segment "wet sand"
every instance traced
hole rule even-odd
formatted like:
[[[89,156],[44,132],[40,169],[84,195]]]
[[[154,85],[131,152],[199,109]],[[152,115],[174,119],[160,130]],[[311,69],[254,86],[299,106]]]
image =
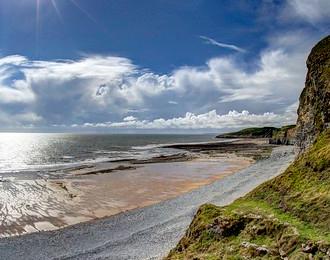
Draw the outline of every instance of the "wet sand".
[[[232,154],[223,154],[215,156],[181,154],[183,155],[166,158],[156,158],[152,161],[136,161],[103,163],[99,164],[82,166],[64,171],[61,178],[49,179],[38,178],[36,179],[29,176],[7,178],[0,183],[2,187],[0,194],[1,215],[0,236],[6,237],[39,231],[52,230],[90,220],[113,215],[130,210],[155,204],[178,196],[213,182],[247,167],[254,161],[250,158],[238,157]]]
[[[249,166],[252,161],[246,158],[239,158],[232,156],[227,158],[201,158],[190,161],[182,162],[160,163],[156,163],[145,165],[122,172],[114,172],[111,174],[86,175],[82,178],[70,180],[73,189],[81,191],[81,195],[77,204],[79,208],[87,208],[90,213],[95,217],[102,217],[133,209],[150,205],[175,197],[179,195],[215,181]]]
[[[75,225],[59,230],[29,234],[17,237],[5,238],[0,239],[0,259],[14,260],[59,259],[141,259],[160,259],[168,253],[177,243],[184,233],[199,206],[204,203],[214,203],[218,205],[225,205],[242,196],[263,182],[281,173],[294,159],[293,147],[282,146],[274,149],[270,158],[260,160],[244,169],[208,184],[168,200],[146,207],[139,208],[121,213],[114,216],[91,221]]]

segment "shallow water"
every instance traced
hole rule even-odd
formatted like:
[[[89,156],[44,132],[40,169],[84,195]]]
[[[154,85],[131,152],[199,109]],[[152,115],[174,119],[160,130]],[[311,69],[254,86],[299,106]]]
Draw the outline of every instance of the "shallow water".
[[[204,203],[214,203],[218,205],[225,205],[242,196],[263,182],[281,173],[291,162],[294,158],[293,147],[283,146],[275,149],[269,159],[262,160],[253,165],[234,174],[188,193],[152,206],[126,212],[112,217],[94,221],[47,233],[36,233],[14,238],[0,239],[0,258],[17,260],[18,259],[80,259],[136,259],[140,260],[153,259],[161,259],[176,245],[186,230],[198,207]]]
[[[173,149],[158,148],[162,144],[169,144],[185,142],[202,142],[212,140],[214,136],[210,135],[179,135],[125,134],[68,134],[38,133],[0,133],[0,173],[17,171],[43,169],[47,167],[77,165],[88,162],[107,161],[112,160],[134,158],[140,159],[147,158],[163,154],[172,154],[178,152]]]
[[[25,175],[19,174],[20,177],[5,177],[0,184],[0,237],[4,237],[45,230],[51,230],[89,220],[112,215],[129,210],[154,204],[169,199],[207,184],[248,166],[252,162],[233,156],[229,158],[225,157],[200,158],[189,161],[132,165],[122,165],[123,162],[102,164],[104,171],[94,171],[94,168],[98,169],[98,164],[93,168],[72,170],[63,178],[46,178],[44,174],[35,178],[25,178]],[[110,170],[120,167],[125,170]],[[126,170],[125,166],[132,166]]]

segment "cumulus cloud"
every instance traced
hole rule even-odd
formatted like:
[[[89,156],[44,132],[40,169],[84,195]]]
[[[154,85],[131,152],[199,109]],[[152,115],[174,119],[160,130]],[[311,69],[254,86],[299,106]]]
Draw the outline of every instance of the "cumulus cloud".
[[[81,125],[85,122],[97,123],[111,121],[118,122],[118,127],[138,127],[147,125],[152,128],[158,124],[169,127],[177,120],[182,123],[188,120],[188,113],[184,119],[176,116],[191,111],[190,116],[197,119],[201,117],[199,123],[210,127],[209,123],[203,119],[206,114],[209,119],[215,109],[222,112],[247,109],[251,111],[247,118],[258,120],[256,115],[271,111],[277,114],[284,113],[287,107],[295,103],[303,85],[305,70],[304,60],[309,48],[308,41],[301,41],[307,46],[291,48],[297,41],[288,35],[283,35],[275,40],[270,39],[269,47],[263,50],[254,64],[254,68],[247,70],[243,63],[234,56],[216,57],[208,60],[204,66],[198,67],[182,67],[175,70],[171,74],[159,75],[134,65],[132,61],[123,57],[101,56],[90,56],[75,60],[35,61],[19,56],[0,57],[0,108],[19,123],[37,123],[41,125]],[[161,118],[154,121],[139,121],[129,114],[134,112],[141,118]],[[187,127],[191,124],[180,123],[180,127]],[[271,115],[266,114],[268,118],[277,119]],[[230,118],[222,116],[219,122],[224,123],[221,119]],[[298,35],[299,40],[303,40],[303,35]],[[14,109],[9,105],[17,104]],[[118,121],[125,116],[123,122]]]
[[[209,59],[201,66],[188,66],[180,67],[167,74],[160,75],[150,70],[137,66],[129,58],[110,56],[88,56],[73,60],[55,60],[51,61],[33,60],[17,55],[0,58],[0,124],[7,126],[19,126],[23,125],[50,126],[98,127],[156,129],[175,128],[193,129],[198,128],[232,128],[253,125],[294,123],[298,97],[304,85],[306,69],[305,64],[306,58],[311,48],[320,37],[319,33],[308,33],[302,29],[298,30],[272,32],[266,40],[266,47],[249,60],[242,60],[238,52],[228,56],[220,56]]]
[[[42,120],[42,117],[41,117],[36,114],[32,112],[21,112],[15,113],[14,117],[12,114],[2,111],[0,111],[0,123],[2,127],[1,128],[19,127],[32,126]]]
[[[222,43],[215,40],[211,38],[205,36],[201,36],[199,37],[205,41],[205,43],[211,44],[222,48],[225,48],[240,52],[246,52],[246,50],[235,45],[231,44]]]
[[[137,118],[133,116],[128,116],[123,119],[124,122],[135,121],[137,120]]]
[[[276,114],[271,112],[267,112],[262,114],[253,114],[245,110],[238,112],[234,110],[230,111],[226,114],[217,114],[216,110],[213,110],[206,113],[197,115],[193,113],[188,112],[182,117],[177,117],[169,119],[158,118],[150,121],[148,120],[139,120],[134,117],[126,117],[120,122],[90,123],[85,123],[79,127],[108,128],[124,128],[147,129],[214,129],[235,128],[239,128],[253,126],[275,125],[279,126],[291,123],[296,119],[296,113],[292,113],[292,109],[281,115]],[[74,127],[78,127],[78,125],[74,125]]]
[[[326,0],[289,0],[286,2],[286,6],[283,12],[282,17],[286,19],[298,18],[298,19],[314,24],[322,22],[329,22],[330,16],[330,1]]]

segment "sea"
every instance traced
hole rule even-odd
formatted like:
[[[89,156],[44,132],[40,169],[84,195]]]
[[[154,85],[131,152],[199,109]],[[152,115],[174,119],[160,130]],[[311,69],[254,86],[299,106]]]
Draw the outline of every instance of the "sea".
[[[108,162],[124,159],[146,159],[157,156],[164,155],[169,155],[179,153],[177,149],[162,148],[162,145],[182,143],[196,143],[214,141],[214,135],[208,134],[196,134],[192,135],[172,134],[84,134],[52,133],[0,133],[0,178],[2,173],[17,173],[27,171],[32,171],[62,167],[73,167],[88,163]]]

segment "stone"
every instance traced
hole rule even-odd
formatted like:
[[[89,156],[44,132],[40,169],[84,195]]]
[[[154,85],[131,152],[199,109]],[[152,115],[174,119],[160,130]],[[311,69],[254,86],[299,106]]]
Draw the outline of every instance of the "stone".
[[[312,50],[307,60],[307,66],[308,70],[306,78],[305,87],[302,92],[299,99],[298,117],[296,131],[296,143],[300,150],[301,153],[308,148],[315,140],[318,135],[324,130],[328,128],[330,124],[330,36],[327,36],[318,43]]]

